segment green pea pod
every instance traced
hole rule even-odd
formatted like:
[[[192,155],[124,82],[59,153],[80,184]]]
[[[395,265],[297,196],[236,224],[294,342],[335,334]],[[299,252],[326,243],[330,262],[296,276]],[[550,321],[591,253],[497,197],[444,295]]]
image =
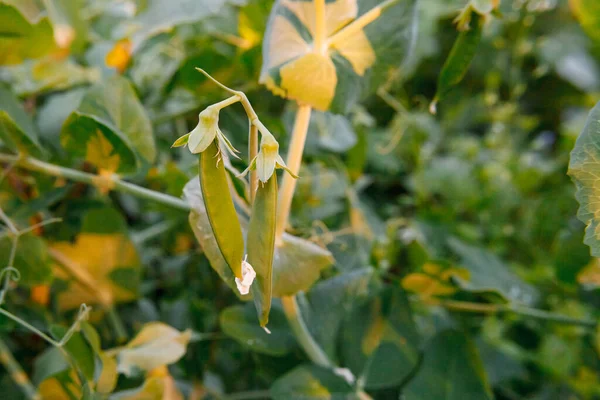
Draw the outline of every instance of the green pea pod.
[[[223,257],[236,277],[242,278],[241,266],[244,254],[244,242],[241,228],[230,192],[224,162],[219,159],[219,148],[216,139],[205,151],[200,154],[199,169],[200,186],[211,228]]]
[[[264,184],[260,181],[255,198],[249,223],[247,243],[248,261],[256,271],[256,279],[251,288],[261,327],[265,327],[268,322],[272,296],[272,283],[273,261],[275,246],[275,235],[277,200],[277,177],[274,173]]]
[[[482,35],[483,18],[477,12],[471,12],[470,28],[460,33],[453,46],[450,53],[443,66],[438,78],[437,90],[436,95],[431,105],[431,111],[435,113],[435,105],[452,87],[456,85],[462,80],[468,69],[470,64],[474,57]]]

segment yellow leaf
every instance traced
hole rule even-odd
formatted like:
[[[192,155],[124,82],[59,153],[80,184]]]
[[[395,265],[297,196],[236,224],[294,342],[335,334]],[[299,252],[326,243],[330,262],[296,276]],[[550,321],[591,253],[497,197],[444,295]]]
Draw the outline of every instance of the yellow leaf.
[[[587,287],[594,288],[600,287],[600,264],[598,259],[593,259],[593,261],[579,272],[577,276],[577,281],[582,285]]]
[[[277,67],[289,61],[300,57],[310,51],[310,46],[304,40],[296,29],[289,20],[282,16],[276,16],[273,22],[273,30],[276,32],[270,40],[267,52],[270,67]]]
[[[342,56],[350,62],[354,70],[358,75],[363,76],[366,70],[373,65],[376,59],[376,55],[363,31],[359,31],[354,33],[346,40],[335,44],[334,48],[338,50]]]
[[[138,389],[129,390],[122,392],[118,392],[110,397],[120,400],[170,400],[164,397],[165,391],[165,385],[164,378],[160,377],[152,377],[145,380],[143,386]]]
[[[339,28],[356,18],[358,10],[357,0],[337,0],[337,1],[325,3],[325,32],[328,37],[336,32]],[[315,19],[316,13],[314,1],[292,0],[285,0],[281,3],[298,17],[298,18],[308,30],[314,39],[316,31],[315,28],[316,24]]]
[[[412,273],[402,279],[402,287],[407,290],[417,293],[423,297],[440,296],[454,294],[458,289],[431,276],[420,273]]]
[[[117,363],[114,357],[108,355],[104,353],[100,353],[99,356],[101,360],[102,364],[102,370],[97,382],[96,387],[96,391],[103,394],[107,394],[111,393],[114,389],[116,385],[118,376],[117,369]]]
[[[122,39],[117,42],[114,46],[107,54],[105,60],[106,65],[114,68],[121,73],[125,71],[130,61],[132,52],[132,42],[128,39]]]
[[[108,234],[82,233],[77,238],[74,244],[67,242],[60,242],[53,244],[51,248],[54,258],[60,261],[62,267],[57,266],[56,270],[58,276],[66,277],[75,276],[68,289],[58,294],[58,305],[61,310],[77,308],[83,303],[109,305],[113,303],[133,300],[137,297],[135,293],[114,283],[110,276],[113,271],[120,267],[132,267],[140,264],[135,247],[124,234]],[[68,270],[70,275],[64,273],[64,269]]]
[[[99,130],[97,130],[95,135],[90,137],[87,142],[86,160],[100,169],[113,172],[118,169],[120,162],[120,158],[118,154],[114,152],[114,147],[106,138],[104,134]]]
[[[68,394],[58,378],[52,377],[46,379],[39,384],[38,391],[39,394],[43,400],[62,400],[70,398],[69,393],[73,394],[79,399],[82,395],[81,388],[74,383],[78,378],[74,370],[70,370],[71,381],[64,383],[69,392]]]
[[[335,67],[332,60],[327,56],[313,53],[309,53],[297,60],[291,62],[282,67],[280,71],[281,79],[281,86],[286,92],[288,97],[294,99],[301,104],[309,104],[320,110],[327,110],[334,97],[337,83],[337,77]]]
[[[149,371],[176,362],[185,354],[191,335],[191,330],[181,332],[163,323],[156,322],[146,324],[137,336],[122,350],[118,354],[118,371],[130,376],[133,371],[134,367],[141,370]]]

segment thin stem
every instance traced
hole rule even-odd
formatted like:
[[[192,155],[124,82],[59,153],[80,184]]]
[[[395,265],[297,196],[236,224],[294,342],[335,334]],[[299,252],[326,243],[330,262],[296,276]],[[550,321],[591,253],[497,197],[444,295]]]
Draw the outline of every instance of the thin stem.
[[[112,306],[106,309],[108,319],[114,330],[116,335],[116,339],[117,343],[122,343],[126,341],[128,337],[127,332],[121,319],[114,306]]]
[[[41,400],[41,397],[29,379],[27,375],[23,370],[12,354],[9,348],[4,341],[0,338],[0,362],[2,363],[13,380],[19,387],[26,397],[27,399],[36,400]]]
[[[314,47],[314,51],[318,54],[324,54],[326,50],[325,42],[326,36],[326,29],[325,6],[325,0],[314,0],[315,10],[315,28]]]
[[[249,120],[249,126],[250,124],[249,132],[248,149],[249,163],[257,156],[258,150],[258,127]],[[253,204],[256,191],[258,187],[258,170],[254,169],[250,171],[250,196],[249,196],[251,204]]]
[[[79,327],[81,322],[86,319],[91,309],[84,304],[83,303],[78,315],[75,321],[59,342],[55,340],[38,329],[29,323],[0,307],[0,313],[11,319],[29,330],[36,334],[49,343],[57,347],[61,348],[64,346]]]
[[[300,167],[311,114],[311,106],[305,105],[299,105],[297,110],[295,122],[286,162],[287,166],[294,175],[298,175]],[[279,195],[276,226],[276,244],[281,245],[281,239],[288,223],[292,200],[296,185],[296,179],[288,174],[284,174],[283,181]]]
[[[441,306],[454,311],[490,314],[495,314],[504,312],[508,312],[526,316],[546,321],[572,325],[577,325],[592,328],[597,327],[597,322],[589,319],[580,319],[533,308],[523,306],[507,304],[508,305],[498,304],[477,303],[451,300],[445,300],[434,298],[426,298],[428,299],[418,298],[425,304]]]
[[[316,364],[325,367],[330,368],[335,367],[328,357],[311,335],[307,327],[302,318],[295,296],[284,296],[281,299],[285,315],[296,338],[301,346],[312,361]]]
[[[330,37],[327,42],[328,47],[334,47],[336,43],[343,42],[357,32],[361,31],[364,27],[376,20],[385,10],[399,2],[401,0],[386,0],[378,6],[374,7],[351,23]]]
[[[107,180],[111,183],[111,187],[115,190],[131,194],[138,197],[150,200],[184,211],[191,211],[190,205],[182,199],[144,188],[139,186],[122,180],[116,175],[99,177],[99,175],[87,173],[72,169],[55,165],[30,157],[22,157],[6,154],[0,154],[0,162],[16,162],[16,166],[26,169],[43,173],[52,176],[61,177],[75,181],[97,186],[101,183]]]

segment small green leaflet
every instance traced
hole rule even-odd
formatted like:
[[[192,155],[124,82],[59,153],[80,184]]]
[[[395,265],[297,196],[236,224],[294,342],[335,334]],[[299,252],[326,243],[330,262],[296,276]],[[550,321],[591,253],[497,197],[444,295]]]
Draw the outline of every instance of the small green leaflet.
[[[461,32],[456,40],[446,61],[438,77],[437,89],[435,97],[430,106],[430,111],[435,114],[437,103],[450,89],[461,81],[466,73],[474,57],[482,35],[482,28],[484,20],[477,12],[471,12],[470,23],[469,29]]]

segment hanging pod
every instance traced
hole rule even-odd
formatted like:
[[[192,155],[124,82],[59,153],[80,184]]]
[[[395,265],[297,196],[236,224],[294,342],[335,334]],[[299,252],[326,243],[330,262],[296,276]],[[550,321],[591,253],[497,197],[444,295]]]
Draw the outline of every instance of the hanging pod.
[[[236,277],[242,280],[242,264],[244,253],[244,241],[241,228],[231,195],[224,163],[220,158],[221,156],[218,141],[214,140],[200,155],[199,162],[199,177],[201,190],[206,210],[212,230],[219,248],[224,259]]]
[[[256,271],[256,280],[251,288],[261,327],[265,327],[268,322],[272,296],[272,283],[273,261],[275,245],[275,235],[277,204],[277,176],[274,172],[266,183],[260,182],[256,193],[248,230],[247,245],[248,261]]]

